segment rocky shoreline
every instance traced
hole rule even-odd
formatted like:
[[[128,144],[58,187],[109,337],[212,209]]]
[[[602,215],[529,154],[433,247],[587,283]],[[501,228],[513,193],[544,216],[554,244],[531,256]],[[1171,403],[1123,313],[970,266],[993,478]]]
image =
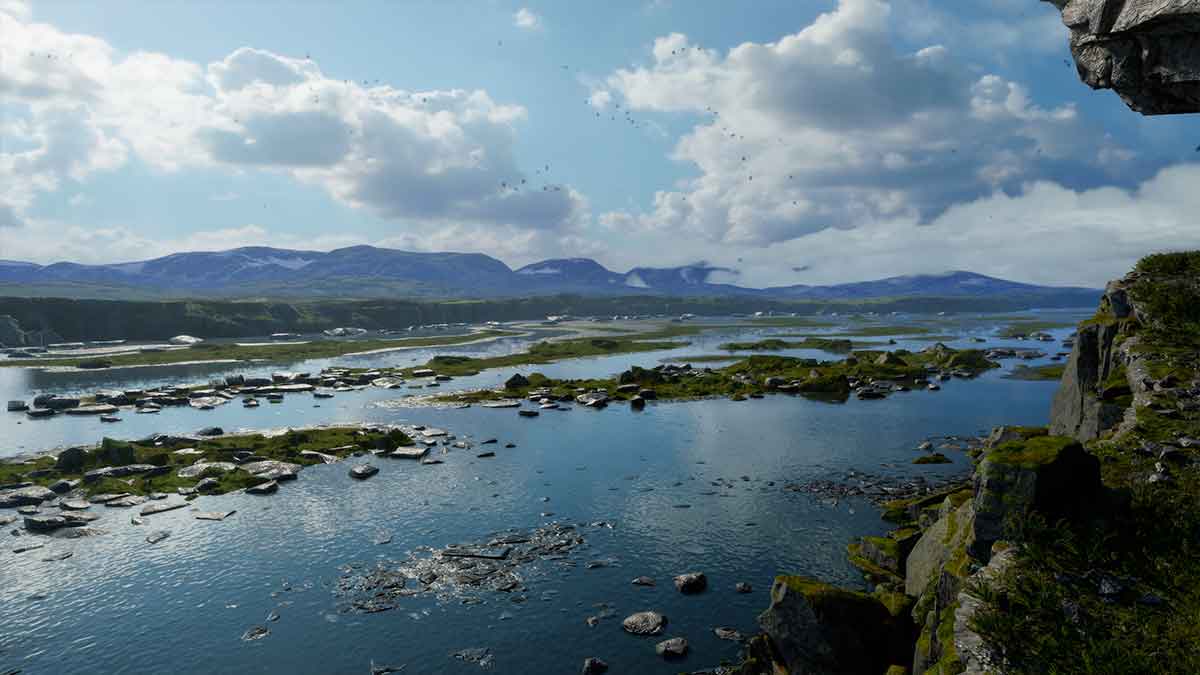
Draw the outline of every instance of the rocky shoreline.
[[[970,480],[935,493],[884,502],[883,517],[899,526],[884,537],[864,537],[847,545],[847,555],[869,581],[871,592],[847,591],[804,577],[778,576],[768,609],[758,618],[763,633],[750,642],[742,662],[721,672],[755,675],[785,672],[966,673],[1069,672],[1083,660],[1106,654],[1112,672],[1191,672],[1196,652],[1169,637],[1172,631],[1195,629],[1190,591],[1200,570],[1177,562],[1190,559],[1186,542],[1200,492],[1200,364],[1195,360],[1197,305],[1179,299],[1200,300],[1195,273],[1200,270],[1200,253],[1150,256],[1129,276],[1108,285],[1096,316],[1081,325],[1051,410],[1049,427],[1001,427],[969,450],[977,461]],[[1171,521],[1180,521],[1178,537],[1155,534]],[[1069,541],[1093,541],[1086,558]],[[1056,636],[1042,647],[1043,632]]]

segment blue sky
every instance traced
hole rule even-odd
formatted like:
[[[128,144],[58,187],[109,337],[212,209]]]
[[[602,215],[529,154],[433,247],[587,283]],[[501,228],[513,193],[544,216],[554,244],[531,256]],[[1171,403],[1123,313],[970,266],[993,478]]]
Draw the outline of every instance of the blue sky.
[[[725,280],[751,285],[842,281],[959,268],[1045,283],[1099,284],[1150,250],[1200,245],[1192,189],[1200,130],[1192,118],[1141,118],[1111,93],[1087,90],[1067,62],[1066,31],[1051,4],[1029,0],[984,0],[969,3],[927,0],[518,2],[26,2],[0,0],[4,57],[0,64],[0,259],[116,262],[185,250],[255,244],[326,249],[358,242],[420,250],[483,251],[515,266],[548,257],[590,256],[615,269],[709,261],[739,271]]]

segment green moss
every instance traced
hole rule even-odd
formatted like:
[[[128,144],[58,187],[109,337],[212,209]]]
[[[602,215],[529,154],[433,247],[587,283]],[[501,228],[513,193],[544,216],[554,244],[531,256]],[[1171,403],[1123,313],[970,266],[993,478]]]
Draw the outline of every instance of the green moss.
[[[901,592],[890,591],[880,587],[875,590],[874,595],[884,606],[893,617],[900,617],[911,612],[914,602],[913,598]]]
[[[1057,364],[1049,364],[1038,366],[1017,365],[1012,371],[1004,376],[1006,379],[1010,379],[1032,381],[1060,381],[1065,370],[1065,365],[1059,363]]]
[[[1016,440],[1003,443],[989,451],[985,457],[985,461],[1013,465],[1018,465],[1024,468],[1032,468],[1052,462],[1067,448],[1079,445],[1075,439],[1058,436],[1036,436],[1022,440]]]
[[[903,584],[903,581],[895,571],[884,568],[862,554],[862,543],[855,542],[847,545],[846,549],[849,562],[861,571],[866,579],[874,584],[891,583]]]
[[[954,613],[959,603],[955,601],[942,610],[936,630],[939,648],[941,652],[940,657],[934,667],[929,670],[940,675],[953,675],[961,672],[965,669],[959,658],[954,642]]]
[[[776,338],[766,339],[755,342],[732,342],[721,344],[720,349],[732,351],[777,351],[787,349],[798,349],[802,348],[815,349],[838,353],[850,352],[854,347],[853,341],[846,339],[836,339],[808,337],[803,340],[797,341],[789,341]]]
[[[952,463],[952,460],[945,456],[943,453],[938,452],[928,455],[924,455],[914,459],[912,463],[920,465],[929,464],[945,464]]]
[[[53,471],[35,478],[28,477],[29,471],[53,469],[56,460],[47,457],[28,463],[0,463],[0,483],[28,480],[41,485],[48,485],[60,479],[79,479],[87,471],[104,466],[120,466],[125,463],[108,461],[124,448],[133,451],[132,463],[172,467],[170,472],[155,476],[138,475],[123,479],[109,478],[81,485],[88,494],[127,492],[142,495],[154,492],[173,492],[180,487],[193,487],[200,478],[181,478],[177,476],[178,470],[199,460],[210,462],[231,461],[236,451],[247,450],[262,458],[305,465],[320,464],[320,460],[300,456],[301,451],[311,450],[342,457],[357,451],[411,445],[412,441],[401,430],[366,431],[358,427],[330,427],[317,429],[295,430],[272,436],[257,434],[229,436],[193,441],[183,439],[173,440],[161,446],[105,439],[88,456],[88,460],[78,472]],[[218,478],[217,494],[245,488],[262,481],[242,471],[223,472],[211,471],[201,476]],[[190,446],[203,454],[199,455],[176,456],[172,451]]]

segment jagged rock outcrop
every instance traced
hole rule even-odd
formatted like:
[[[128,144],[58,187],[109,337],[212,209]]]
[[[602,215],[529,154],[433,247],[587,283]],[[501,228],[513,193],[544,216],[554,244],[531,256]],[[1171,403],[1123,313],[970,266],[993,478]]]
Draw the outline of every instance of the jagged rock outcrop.
[[[771,588],[771,606],[758,617],[760,626],[769,638],[774,653],[788,673],[884,673],[891,665],[909,662],[908,650],[912,639],[912,628],[907,612],[908,605],[888,606],[876,595],[844,590],[801,576],[779,576]]]
[[[1120,422],[1130,402],[1125,397],[1131,395],[1126,370],[1131,357],[1127,346],[1118,340],[1127,333],[1127,328],[1138,323],[1137,315],[1127,291],[1133,278],[1127,278],[1108,284],[1096,316],[1080,328],[1059,387],[1054,396],[1050,419],[1050,434],[1067,436],[1083,441],[1094,439]]]
[[[1200,0],[1046,0],[1061,10],[1064,24],[1070,29],[1070,47],[1081,80],[1094,89],[1113,89],[1132,110],[1147,115],[1190,113],[1200,112]]]
[[[1036,511],[1053,520],[1060,517],[1086,516],[1086,510],[1097,510],[1103,499],[1099,459],[1085,451],[1079,441],[1059,436],[1036,435],[1022,439],[1004,442],[986,452],[976,470],[969,552],[975,558],[983,562],[988,562],[992,545],[1001,539],[1025,516]]]

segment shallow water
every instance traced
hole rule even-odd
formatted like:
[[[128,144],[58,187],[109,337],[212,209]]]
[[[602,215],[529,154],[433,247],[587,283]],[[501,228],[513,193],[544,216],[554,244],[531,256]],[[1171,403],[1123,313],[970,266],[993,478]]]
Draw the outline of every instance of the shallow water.
[[[19,416],[0,417],[7,442],[25,450],[96,440],[102,432],[131,439],[154,431],[185,432],[213,424],[230,429],[357,421],[430,424],[473,439],[500,438],[496,458],[476,459],[477,449],[448,451],[436,467],[398,460],[374,460],[382,472],[364,483],[350,480],[347,463],[308,468],[271,498],[236,495],[199,498],[194,508],[239,511],[224,522],[196,521],[187,509],[147,517],[147,525],[130,525],[130,511],[96,506],[104,536],[68,541],[49,539],[45,548],[15,555],[10,549],[34,537],[8,537],[0,555],[0,667],[28,672],[366,672],[369,662],[407,667],[405,672],[477,672],[480,667],[449,656],[463,648],[490,647],[495,672],[574,672],[586,656],[600,656],[617,672],[675,672],[705,668],[736,656],[737,645],[712,636],[715,625],[752,632],[774,574],[787,570],[861,588],[863,580],[845,560],[844,545],[855,536],[886,531],[874,506],[858,500],[831,501],[783,489],[786,483],[843,476],[853,470],[875,474],[940,476],[967,469],[965,457],[953,452],[954,466],[913,466],[914,446],[929,435],[980,433],[997,424],[1045,424],[1055,383],[1008,381],[994,371],[972,382],[952,381],[940,392],[910,392],[880,400],[832,404],[781,395],[739,403],[721,400],[650,404],[641,414],[619,405],[603,410],[547,411],[535,419],[518,418],[513,410],[381,407],[373,404],[407,392],[374,388],[319,402],[303,394],[252,411],[230,404],[211,411],[165,410],[159,415],[126,415],[118,426],[69,417],[17,424]],[[332,588],[345,564],[401,557],[416,547],[478,541],[506,528],[531,528],[550,521],[585,523],[604,520],[614,528],[580,527],[586,546],[571,553],[572,568],[545,561],[527,571],[523,604],[504,593],[479,593],[480,605],[425,597],[407,598],[396,610],[367,615],[344,612]],[[538,370],[558,376],[602,375],[670,356],[705,353],[729,337],[704,337],[685,349],[542,365]],[[663,637],[686,636],[693,649],[684,663],[665,663],[654,655],[654,639],[623,634],[620,619],[643,608],[662,611],[671,621]],[[673,574],[706,571],[710,590],[698,596],[682,596],[670,585]],[[143,385],[160,376],[139,374],[138,384],[103,385],[71,378],[37,386],[52,389]],[[512,373],[496,372],[450,382],[455,387],[492,385]],[[361,358],[380,365],[428,356],[414,352]],[[612,604],[616,614],[589,628],[584,618],[598,613],[595,603]],[[242,633],[258,623],[272,631],[262,640],[243,642]],[[151,547],[143,539],[155,529],[171,530],[171,538]],[[628,582],[641,574],[657,578],[657,588],[637,588]],[[209,378],[219,371],[171,373],[179,381]],[[68,549],[75,554],[67,560],[43,563],[48,554]],[[753,594],[733,593],[737,581],[753,583]],[[391,544],[372,543],[379,530],[391,531]],[[609,567],[586,569],[586,561],[611,560]]]

